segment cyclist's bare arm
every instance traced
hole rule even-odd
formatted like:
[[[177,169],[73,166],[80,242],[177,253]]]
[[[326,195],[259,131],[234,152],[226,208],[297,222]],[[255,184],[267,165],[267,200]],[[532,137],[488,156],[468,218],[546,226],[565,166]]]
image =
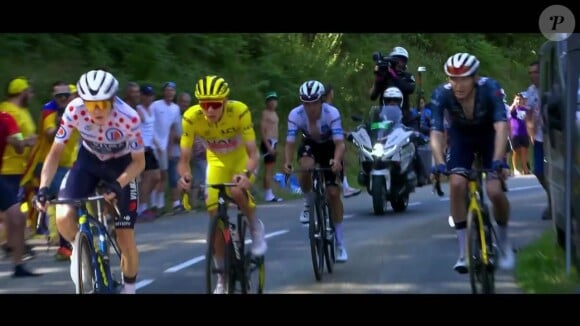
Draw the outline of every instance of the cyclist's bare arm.
[[[65,143],[54,142],[51,147],[49,152],[47,155],[42,168],[39,188],[49,187],[53,179],[59,164],[60,159],[63,151],[65,147]]]
[[[345,149],[345,144],[343,139],[335,139],[334,142],[335,145],[334,156],[333,158],[335,162],[340,162],[343,160]]]
[[[445,137],[443,132],[436,130],[431,130],[430,135],[430,142],[432,153],[434,159],[436,164],[443,164],[444,162],[443,154],[443,150],[445,143]]]
[[[506,141],[507,137],[509,136],[508,132],[508,126],[506,121],[498,121],[494,123],[494,128],[496,133],[495,138],[495,146],[493,160],[503,160],[505,155]]]
[[[129,184],[133,180],[140,174],[144,171],[145,165],[145,154],[144,149],[136,152],[132,152],[131,155],[132,161],[127,167],[125,171],[117,178],[117,182],[121,185],[122,188]]]
[[[178,172],[179,175],[183,177],[185,176],[187,177],[191,177],[191,169],[190,162],[192,154],[192,149],[191,147],[187,147],[181,146],[180,149],[181,150],[180,157],[177,168]]]
[[[285,144],[285,158],[284,162],[287,164],[292,164],[293,158],[293,156],[295,152],[295,142],[287,140]]]
[[[247,163],[246,168],[248,171],[252,172],[256,170],[258,165],[258,159],[259,155],[255,139],[254,141],[249,141],[245,142],[245,148],[248,155],[248,159]]]

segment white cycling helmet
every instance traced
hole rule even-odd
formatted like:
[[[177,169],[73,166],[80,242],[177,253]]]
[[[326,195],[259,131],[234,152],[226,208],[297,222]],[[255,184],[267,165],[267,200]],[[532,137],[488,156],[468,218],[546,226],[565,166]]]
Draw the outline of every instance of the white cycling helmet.
[[[325,88],[321,82],[314,80],[310,80],[305,82],[301,85],[299,90],[300,98],[302,102],[314,102],[319,100],[325,92]]]
[[[461,77],[472,76],[476,74],[479,68],[480,62],[474,55],[467,53],[457,53],[449,57],[444,66],[444,70],[447,76],[452,77]]]
[[[117,93],[119,84],[118,80],[110,73],[103,70],[91,70],[81,76],[77,84],[78,95],[85,101],[94,101],[109,100]]]
[[[397,46],[398,47],[393,48],[392,53],[391,51],[390,56],[396,56],[403,57],[407,60],[409,59],[409,55],[407,50],[405,48]]]
[[[403,103],[403,95],[399,88],[395,87],[389,87],[384,91],[383,96],[383,104],[384,104],[390,100],[398,100],[399,102],[399,106],[402,107]]]

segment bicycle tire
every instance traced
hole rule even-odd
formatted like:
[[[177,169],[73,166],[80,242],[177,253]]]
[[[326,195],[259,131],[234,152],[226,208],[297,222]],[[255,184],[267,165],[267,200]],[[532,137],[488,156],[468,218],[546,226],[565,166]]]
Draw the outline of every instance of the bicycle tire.
[[[325,231],[325,227],[322,218],[321,220],[320,205],[320,200],[317,193],[314,208],[315,213],[313,215],[312,208],[309,217],[309,235],[311,254],[311,258],[315,277],[317,281],[321,281],[324,268],[324,240],[323,233]]]
[[[94,254],[91,249],[91,245],[88,237],[84,232],[78,231],[74,241],[76,250],[75,250],[77,266],[77,281],[75,285],[76,294],[84,294],[95,293],[97,289],[97,282],[95,272],[95,267],[93,261],[93,256]],[[83,276],[91,278],[89,280],[85,280]],[[90,286],[86,286],[86,284],[90,284]]]
[[[231,257],[230,245],[231,241],[230,236],[229,229],[226,230],[224,220],[216,216],[212,218],[209,226],[207,239],[208,239],[205,259],[206,265],[206,294],[213,294],[215,287],[217,284],[217,273],[221,272],[223,276],[228,280],[225,283],[224,293],[233,293],[233,284],[235,284],[235,279],[232,280],[232,272],[230,266],[230,255]],[[218,270],[214,264],[213,253],[213,245],[215,241],[217,232],[219,232],[225,241],[224,252],[224,265],[222,271]],[[211,282],[214,275],[216,278],[216,283]]]
[[[488,264],[486,265],[483,260],[482,253],[482,248],[479,225],[476,211],[470,210],[467,216],[467,237],[466,241],[467,251],[468,269],[470,277],[470,282],[472,294],[489,294],[494,293],[494,274],[492,264],[490,264],[491,252],[489,252],[491,246],[489,242],[489,231],[484,231],[485,242],[488,252]],[[482,288],[477,288],[479,284]]]
[[[324,253],[327,270],[330,275],[331,273],[332,275],[335,261],[335,241],[334,224],[332,219],[330,215],[330,210],[326,200],[323,199],[321,213],[322,211],[322,217],[325,221],[324,248]]]

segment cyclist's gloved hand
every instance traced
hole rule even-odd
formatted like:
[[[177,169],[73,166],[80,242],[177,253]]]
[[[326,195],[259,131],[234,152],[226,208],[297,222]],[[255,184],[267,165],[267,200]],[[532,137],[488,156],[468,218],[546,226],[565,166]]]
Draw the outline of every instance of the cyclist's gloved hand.
[[[49,188],[47,187],[43,187],[39,189],[36,196],[35,197],[35,201],[41,204],[45,204],[49,197]]]
[[[436,165],[431,168],[431,172],[434,176],[435,175],[445,174],[447,170],[446,167],[446,165],[442,163],[443,164],[440,164]]]
[[[492,163],[492,170],[496,171],[498,174],[502,172],[503,169],[509,169],[509,166],[502,160],[494,160]]]
[[[109,194],[111,193],[115,194],[115,198],[119,201],[122,196],[123,189],[121,186],[119,182],[115,180],[116,181],[111,182],[107,182],[105,186],[105,193]]]

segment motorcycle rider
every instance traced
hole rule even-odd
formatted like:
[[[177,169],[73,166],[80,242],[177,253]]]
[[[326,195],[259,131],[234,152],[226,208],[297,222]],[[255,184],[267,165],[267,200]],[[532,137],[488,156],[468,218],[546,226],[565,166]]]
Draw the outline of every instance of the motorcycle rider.
[[[405,124],[404,116],[404,112],[405,98],[404,94],[399,88],[395,87],[389,87],[383,92],[381,102],[382,106],[389,105],[396,105],[402,109],[403,113],[403,124]],[[417,186],[421,187],[426,184],[427,180],[427,176],[425,174],[425,169],[423,163],[418,154],[417,149],[417,145],[415,149],[414,160],[414,169],[417,176]],[[359,182],[362,185],[368,185],[368,176],[362,169],[359,173]],[[371,119],[374,121],[380,121],[380,109],[371,113]],[[371,128],[368,128],[369,133]]]
[[[403,124],[416,130],[419,131],[419,116],[414,117],[410,109],[410,101],[409,97],[414,93],[416,84],[414,76],[410,73],[406,71],[409,57],[408,51],[404,47],[397,46],[392,49],[389,55],[388,65],[382,60],[374,66],[374,74],[375,78],[374,83],[369,92],[370,98],[373,102],[379,98],[379,103],[384,106],[384,97],[387,89],[391,87],[397,87],[402,94],[403,98],[401,106],[403,117]],[[416,147],[414,162],[414,168],[418,178],[418,188],[424,185],[428,182],[428,177],[425,171],[422,167],[422,163]]]

